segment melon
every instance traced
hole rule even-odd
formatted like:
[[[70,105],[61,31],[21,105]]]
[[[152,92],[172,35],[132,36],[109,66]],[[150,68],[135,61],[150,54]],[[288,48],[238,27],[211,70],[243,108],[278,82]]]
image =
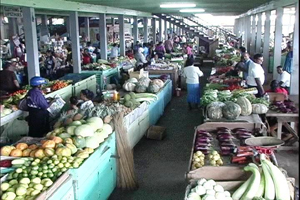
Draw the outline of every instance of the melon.
[[[257,114],[264,114],[268,112],[268,108],[265,104],[261,104],[257,103],[259,104],[252,104],[252,113]]]
[[[246,116],[250,115],[252,112],[252,105],[250,101],[245,97],[238,97],[236,102],[241,108],[241,115]]]
[[[222,108],[225,104],[222,102],[213,102],[209,104],[206,109],[207,113],[207,117],[211,119],[221,119],[223,116],[222,112]]]
[[[233,102],[229,101],[227,102],[225,102],[225,104],[222,108],[222,113],[225,118],[230,120],[234,120],[238,118],[240,116],[241,112],[241,107],[237,104]]]

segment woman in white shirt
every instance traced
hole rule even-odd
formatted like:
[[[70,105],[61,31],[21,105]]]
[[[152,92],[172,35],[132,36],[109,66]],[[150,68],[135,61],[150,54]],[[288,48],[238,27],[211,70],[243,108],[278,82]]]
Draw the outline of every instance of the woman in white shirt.
[[[117,57],[118,57],[119,52],[119,48],[117,43],[114,43],[112,48],[111,51],[110,58],[113,59]]]
[[[80,109],[83,110],[89,109],[94,107],[94,105],[92,101],[92,100],[94,97],[94,93],[91,91],[87,89],[83,90],[81,90],[80,95],[80,99],[83,101],[80,106]]]
[[[203,72],[197,67],[193,65],[194,63],[194,59],[193,55],[191,55],[187,58],[183,72],[184,77],[186,77],[187,89],[187,100],[189,108],[190,111],[192,108],[192,104],[196,104],[195,105],[197,109],[200,102],[200,90],[199,77],[201,77],[203,76]]]

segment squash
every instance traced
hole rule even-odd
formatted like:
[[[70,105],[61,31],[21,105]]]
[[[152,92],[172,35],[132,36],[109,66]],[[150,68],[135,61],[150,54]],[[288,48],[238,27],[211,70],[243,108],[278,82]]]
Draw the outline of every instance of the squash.
[[[42,144],[42,148],[55,148],[56,143],[52,140],[48,140],[46,141]]]
[[[53,156],[55,153],[54,149],[50,148],[45,148],[44,151],[45,155],[51,157],[49,156]]]
[[[246,116],[250,115],[252,112],[252,105],[250,101],[245,97],[238,97],[236,102],[241,108],[241,115]]]
[[[30,156],[30,152],[33,150],[28,148],[26,150],[25,148],[22,152],[22,157],[29,157]]]
[[[152,93],[156,93],[160,90],[160,86],[151,82],[149,85],[148,89],[147,87],[148,92]]]
[[[60,147],[56,149],[55,154],[59,156],[64,156],[69,157],[73,154],[72,153],[71,149],[68,148],[64,146],[62,147]]]
[[[214,102],[210,103],[206,108],[207,116],[209,119],[221,119],[223,116],[222,112],[222,108],[225,104],[222,102]]]
[[[151,81],[152,80],[146,77],[142,77],[138,80],[138,84],[145,86],[147,88],[149,85]]]
[[[93,153],[94,151],[94,149],[87,147],[83,149],[83,151],[88,153],[89,154]]]
[[[64,145],[71,150],[72,155],[76,153],[77,151],[77,147],[73,144],[67,143],[69,144]]]
[[[139,93],[143,93],[146,92],[148,86],[145,86],[139,83],[138,83],[135,88],[135,92]]]
[[[84,138],[80,136],[77,136],[72,139],[73,140],[73,144],[78,148],[82,148],[86,147],[86,143]]]
[[[29,147],[28,146],[26,143],[18,143],[16,146],[17,149],[23,150]]]
[[[60,137],[56,136],[52,136],[50,139],[54,141],[56,144],[64,142],[62,141],[64,140]]]
[[[32,150],[29,155],[29,156],[34,158],[35,156],[35,152],[39,149],[34,149],[36,150]]]
[[[39,147],[35,144],[32,144],[28,146],[28,149],[34,150],[38,148]]]
[[[252,113],[257,114],[264,114],[268,112],[268,107],[266,105],[262,104],[252,104]]]
[[[123,85],[123,89],[130,92],[135,90],[136,84],[134,83],[129,82],[125,82]]]
[[[43,149],[39,149],[35,151],[34,156],[41,159],[45,157],[46,156]]]
[[[152,82],[153,84],[158,85],[161,89],[164,85],[164,82],[160,79],[153,79]]]
[[[10,153],[9,157],[10,156],[17,157],[22,157],[22,152],[23,154],[22,150],[18,149],[13,149]]]
[[[10,154],[13,149],[17,149],[13,146],[3,146],[1,149],[1,156],[9,156]]]
[[[225,104],[222,108],[222,113],[225,118],[231,120],[237,119],[240,116],[241,112],[241,107],[237,104],[233,102],[229,101],[227,102],[225,102]]]
[[[71,138],[67,138],[65,139],[64,140],[65,145],[66,144],[71,143],[69,144],[73,144],[73,140]]]

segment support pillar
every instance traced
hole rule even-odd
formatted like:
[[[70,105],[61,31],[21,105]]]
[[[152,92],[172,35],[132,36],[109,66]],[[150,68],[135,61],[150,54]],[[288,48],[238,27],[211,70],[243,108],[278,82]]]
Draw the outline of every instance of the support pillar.
[[[65,24],[68,37],[70,38],[71,37],[70,30],[70,22],[69,17],[65,17],[64,20],[65,20]]]
[[[81,73],[81,65],[80,52],[79,31],[78,16],[78,12],[76,11],[72,12],[70,12],[70,19],[69,17],[70,25],[71,43],[72,54],[73,72],[76,73]]]
[[[37,34],[36,27],[35,12],[34,8],[26,7],[22,7],[23,19],[24,28],[25,36],[26,40],[25,41],[27,56],[28,76],[28,80],[30,83],[30,79],[35,76],[40,76],[39,58],[38,53]]]
[[[168,40],[168,33],[167,22],[165,19],[164,23],[165,35],[165,41]]]
[[[263,51],[263,56],[264,60],[263,65],[264,71],[266,72],[268,71],[269,61],[270,57],[269,57],[270,39],[270,28],[271,20],[270,22],[271,11],[266,11],[265,14],[264,32],[264,36]]]
[[[293,95],[299,95],[299,56],[298,58],[299,52],[299,20],[296,19],[299,19],[299,2],[297,2],[295,6],[296,9],[294,10],[296,11],[295,16],[295,21],[293,37],[293,51],[292,70],[291,77],[290,94]]]
[[[157,41],[156,40],[156,19],[154,18],[152,18],[152,31],[153,39],[152,40],[155,45]]]
[[[90,41],[90,28],[89,21],[89,17],[85,17],[84,20],[85,18],[85,34],[87,41]]]
[[[255,51],[255,46],[256,30],[256,15],[252,15],[252,19],[251,32],[251,38],[250,49],[246,51],[249,51],[252,56],[257,53]]]
[[[161,32],[163,32],[162,27],[162,19],[157,20],[159,21],[159,42],[162,41],[162,37],[163,33]]]
[[[262,52],[261,50],[262,34],[262,13],[260,13],[256,16],[258,16],[257,27],[256,43],[256,47],[255,45],[256,49],[255,51],[256,53],[260,53]]]
[[[40,29],[41,36],[48,35],[49,33],[47,25],[48,18],[47,15],[42,15],[41,18],[41,31]]]
[[[251,34],[250,29],[251,31],[251,17],[249,16],[247,17],[245,17],[245,47],[249,53],[250,46]]]
[[[148,18],[146,17],[143,18],[144,32],[144,37],[143,35],[144,39],[144,43],[148,43]]]
[[[119,24],[119,29],[120,45],[120,56],[125,56],[125,39],[124,24],[124,15],[120,15],[118,16]]]
[[[106,20],[106,14],[102,13],[100,13],[99,16],[99,27],[100,43],[100,49],[101,59],[107,60],[107,37]]]
[[[277,77],[277,66],[281,65],[281,52],[282,34],[282,21],[283,11],[283,7],[278,7],[276,10],[275,30],[274,49],[274,58],[273,75],[273,79],[276,79]]]
[[[138,25],[137,16],[133,16],[133,30],[134,44],[135,44],[137,40],[138,42]]]

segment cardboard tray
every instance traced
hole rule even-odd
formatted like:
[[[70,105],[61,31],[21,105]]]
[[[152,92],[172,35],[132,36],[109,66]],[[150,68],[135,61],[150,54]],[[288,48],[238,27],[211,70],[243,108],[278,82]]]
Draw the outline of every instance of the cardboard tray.
[[[195,128],[195,130],[192,147],[189,161],[188,170],[185,175],[186,180],[190,181],[195,179],[196,180],[201,178],[212,179],[216,181],[225,181],[242,180],[246,180],[252,174],[249,172],[245,172],[242,168],[246,165],[236,164],[231,164],[229,156],[221,156],[223,160],[224,166],[211,166],[207,164],[200,168],[193,170],[191,170],[193,154],[194,152],[194,146],[198,129],[207,130],[209,131],[216,130],[217,127],[226,127],[230,129],[242,127],[252,131],[254,128],[253,124],[243,123],[225,123],[213,122],[215,123],[209,122],[211,123],[205,123]],[[213,142],[212,144],[217,151],[219,147],[218,144]]]
[[[236,189],[244,183],[244,181],[216,181],[217,184],[221,185],[224,189],[224,190],[228,191],[232,194]],[[287,180],[287,181],[289,185],[291,197],[291,200],[295,200],[295,197],[296,199],[294,184],[295,186],[295,178],[288,177]],[[196,180],[195,180],[191,182],[190,183],[186,188],[184,199],[184,200],[188,200],[188,194],[189,194],[191,189],[196,186]]]

